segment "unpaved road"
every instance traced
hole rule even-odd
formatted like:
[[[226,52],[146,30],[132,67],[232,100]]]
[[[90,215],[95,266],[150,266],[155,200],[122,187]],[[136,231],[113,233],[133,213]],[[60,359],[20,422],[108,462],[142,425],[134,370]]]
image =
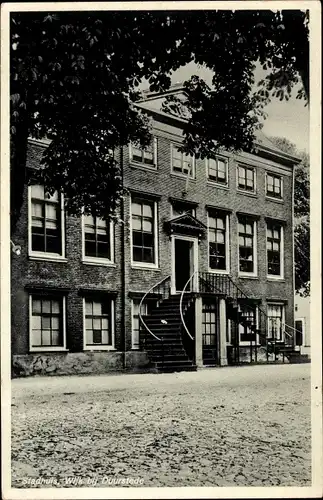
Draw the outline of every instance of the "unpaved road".
[[[222,368],[175,374],[109,375],[78,377],[49,377],[12,380],[12,487],[69,487],[121,485],[136,486],[310,486],[311,473],[310,466],[310,365],[274,365]]]

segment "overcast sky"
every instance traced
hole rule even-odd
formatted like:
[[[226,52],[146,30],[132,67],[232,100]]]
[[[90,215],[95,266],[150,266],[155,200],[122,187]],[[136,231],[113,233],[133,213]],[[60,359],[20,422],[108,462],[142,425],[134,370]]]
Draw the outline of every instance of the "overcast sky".
[[[264,123],[263,132],[268,136],[276,136],[285,137],[294,143],[299,151],[305,150],[309,152],[309,107],[305,105],[305,101],[296,99],[296,90],[293,97],[288,101],[280,101],[279,99],[273,98],[271,102],[266,109],[268,117]],[[208,70],[197,66],[193,63],[190,64],[174,72],[172,76],[172,83],[182,82],[190,78],[194,73],[204,79],[207,83],[211,83],[212,73]],[[262,71],[258,69],[256,72],[256,80],[263,78]]]

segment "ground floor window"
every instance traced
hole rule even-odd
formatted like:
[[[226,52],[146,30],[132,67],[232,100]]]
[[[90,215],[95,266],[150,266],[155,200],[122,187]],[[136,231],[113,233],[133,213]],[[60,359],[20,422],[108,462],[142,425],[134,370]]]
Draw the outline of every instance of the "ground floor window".
[[[47,295],[32,294],[30,297],[30,346],[31,350],[36,349],[65,348],[65,297],[59,297]]]
[[[84,318],[85,322],[84,335],[84,349],[95,349],[114,347],[114,323],[113,319],[114,315],[114,301],[107,297],[101,298],[84,298]]]
[[[202,332],[203,346],[208,346],[212,345],[212,346],[216,345],[217,341],[217,306],[216,302],[209,302],[211,303],[204,302],[202,310]]]
[[[141,298],[137,298],[132,300],[132,349],[140,349],[140,326],[139,309]],[[147,299],[141,304],[140,311],[141,315],[143,316],[151,314],[152,310],[157,306],[157,300],[151,299]]]
[[[240,343],[248,342],[248,343],[252,342],[256,342],[257,338],[256,337],[256,333],[253,328],[257,328],[257,308],[253,305],[239,304],[239,311],[241,315],[241,321],[239,324],[239,339]]]
[[[283,335],[285,315],[284,306],[280,304],[268,304],[268,326],[267,335],[269,339],[275,339],[279,341],[283,341]]]

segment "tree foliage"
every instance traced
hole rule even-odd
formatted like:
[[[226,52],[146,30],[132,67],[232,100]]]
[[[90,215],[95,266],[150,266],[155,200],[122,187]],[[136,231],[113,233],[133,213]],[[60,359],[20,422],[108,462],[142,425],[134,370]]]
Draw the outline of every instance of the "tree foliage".
[[[178,11],[174,12],[118,11],[37,13],[11,13],[11,129],[12,221],[14,226],[19,214],[25,177],[27,137],[51,138],[51,143],[44,155],[38,178],[51,191],[58,189],[65,193],[67,213],[78,214],[84,206],[85,212],[105,216],[112,214],[122,193],[122,177],[116,155],[121,147],[132,141],[145,146],[149,141],[149,120],[133,104],[139,97],[138,88],[143,79],[147,80],[152,91],[166,91],[171,85],[170,73],[192,61],[211,69],[214,74],[211,87],[194,75],[186,84],[187,104],[191,116],[184,130],[184,149],[201,156],[212,156],[219,148],[251,150],[255,129],[265,115],[264,108],[271,96],[289,99],[294,86],[302,82],[298,92],[298,98],[308,98],[308,14],[300,10],[288,11]],[[254,90],[254,72],[256,61],[268,72],[259,89]]]
[[[308,296],[310,292],[310,170],[309,155],[305,152],[299,152],[294,144],[285,138],[277,137],[270,137],[271,141],[283,151],[299,157],[302,161],[295,167],[294,184],[294,215],[295,219],[294,236],[295,260],[295,288],[296,292],[303,296]]]

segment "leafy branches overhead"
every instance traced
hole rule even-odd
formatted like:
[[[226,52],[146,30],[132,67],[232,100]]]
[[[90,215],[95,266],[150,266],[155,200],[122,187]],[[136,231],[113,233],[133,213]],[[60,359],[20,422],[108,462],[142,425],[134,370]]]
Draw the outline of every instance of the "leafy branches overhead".
[[[309,168],[310,170],[309,155],[305,152],[299,152],[294,144],[285,138],[275,137],[271,137],[271,141],[282,150],[302,159],[295,169],[294,182],[294,215],[295,219],[294,236],[295,260],[295,288],[296,292],[303,296],[308,296],[310,292],[310,175]]]
[[[84,205],[86,211],[104,215],[112,213],[122,192],[121,178],[116,156],[120,147],[132,141],[147,145],[149,141],[149,122],[132,103],[139,97],[138,87],[145,78],[153,91],[167,90],[171,85],[170,73],[191,61],[211,69],[214,74],[211,87],[196,76],[186,83],[188,109],[191,115],[184,133],[184,148],[201,156],[212,155],[220,146],[229,149],[251,149],[255,130],[264,114],[264,107],[271,95],[279,93],[289,99],[293,87],[301,80],[303,84],[299,96],[308,96],[308,15],[300,10],[279,12],[265,11],[179,11],[173,12],[119,11],[35,13],[13,13],[11,19],[11,108],[12,184],[12,207],[13,223],[19,214],[24,178],[28,135],[37,138],[49,137],[52,141],[43,158],[43,168],[39,174],[50,190],[60,189],[65,193],[68,213],[77,214]],[[254,90],[254,70],[256,61],[269,71],[260,89]]]

